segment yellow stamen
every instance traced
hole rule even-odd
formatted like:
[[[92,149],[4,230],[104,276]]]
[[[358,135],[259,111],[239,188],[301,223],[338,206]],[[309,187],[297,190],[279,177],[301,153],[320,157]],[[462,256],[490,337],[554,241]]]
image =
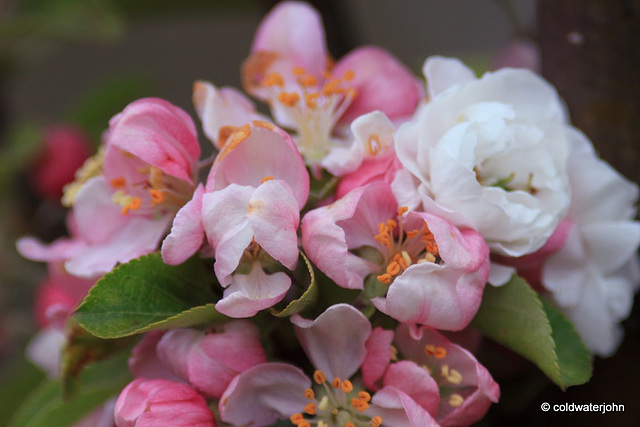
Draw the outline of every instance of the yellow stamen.
[[[456,393],[451,395],[448,402],[452,407],[457,407],[461,406],[464,401],[464,399],[460,395]]]

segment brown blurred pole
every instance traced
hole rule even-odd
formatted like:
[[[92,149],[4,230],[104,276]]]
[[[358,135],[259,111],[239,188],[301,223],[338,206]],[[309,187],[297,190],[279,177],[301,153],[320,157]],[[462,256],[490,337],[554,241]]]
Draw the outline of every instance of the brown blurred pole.
[[[537,27],[542,59],[542,74],[557,87],[561,95],[567,102],[573,123],[590,137],[600,154],[628,178],[640,183],[640,0],[538,0]]]

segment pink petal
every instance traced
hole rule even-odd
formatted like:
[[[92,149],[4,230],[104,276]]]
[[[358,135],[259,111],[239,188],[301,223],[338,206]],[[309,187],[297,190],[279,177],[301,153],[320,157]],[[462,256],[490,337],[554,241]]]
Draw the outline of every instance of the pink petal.
[[[212,414],[202,396],[186,385],[166,380],[159,379],[153,380],[135,379],[121,393],[116,402],[114,412],[117,427],[157,427],[169,425],[183,427],[214,427],[215,425]]]
[[[351,377],[361,365],[366,355],[365,344],[371,333],[371,326],[367,318],[359,311],[347,304],[338,304],[329,307],[314,321],[304,319],[298,315],[291,316],[291,320],[295,327],[296,335],[305,352],[315,367],[324,372],[329,380],[337,377],[344,380]]]
[[[429,413],[406,394],[394,387],[388,386],[377,392],[372,399],[372,405],[367,411],[373,415],[378,415],[382,417],[383,421],[383,425],[394,426],[429,427],[439,427],[439,424],[433,419]]]
[[[223,298],[216,305],[216,309],[220,312],[230,317],[238,318],[243,317],[252,317],[260,310],[271,307],[283,299],[291,285],[291,280],[285,273],[279,272],[269,275],[264,272],[259,262],[255,262],[252,266],[249,275],[240,274],[236,274],[232,276],[230,285],[225,289]]]
[[[299,254],[297,232],[299,221],[299,207],[287,183],[280,180],[269,180],[258,187],[253,193],[249,202],[249,207],[247,215],[248,220],[253,230],[256,242],[270,255],[290,270],[294,270]]]
[[[193,91],[193,100],[194,106],[202,122],[202,127],[205,134],[216,146],[217,148],[221,148],[220,131],[224,126],[239,127],[255,120],[268,121],[268,118],[256,112],[254,104],[241,92],[229,87],[217,88],[209,82],[201,81],[195,81]]]
[[[425,368],[419,366],[414,362],[405,360],[391,364],[385,374],[383,382],[385,386],[391,386],[405,393],[434,417],[438,414],[438,410],[440,405],[440,392],[436,382]]]
[[[148,164],[157,167],[167,174],[191,183],[195,173],[196,163],[200,155],[200,150],[195,125],[187,113],[166,101],[156,98],[144,98],[131,103],[119,114],[112,118],[107,136],[107,144],[116,146],[122,150],[136,156]]]
[[[177,265],[182,263],[198,251],[202,245],[204,238],[204,229],[202,223],[202,197],[204,193],[204,188],[201,183],[197,188],[191,200],[178,211],[174,219],[170,233],[164,240],[162,244],[162,258],[165,263],[171,265]]]
[[[211,191],[221,189],[231,184],[237,184],[257,188],[266,179],[283,180],[288,184],[298,203],[299,211],[306,202],[309,191],[309,177],[305,167],[304,162],[291,137],[284,131],[272,125],[265,123],[257,122],[243,128],[229,137],[230,142],[225,145],[216,160],[207,181],[207,191]]]
[[[215,250],[216,263],[215,265],[216,275],[223,286],[227,286],[230,282],[230,276],[237,267],[244,251],[249,245],[253,237],[253,231],[249,224],[246,213],[254,187],[232,184],[221,190],[204,194],[202,198],[202,216],[203,226],[209,243]]]
[[[182,382],[158,356],[157,350],[157,346],[165,331],[153,331],[144,335],[142,339],[136,345],[132,351],[128,361],[129,370],[134,378],[155,379],[164,379],[176,382]]]
[[[348,71],[353,71],[355,76],[349,83],[357,92],[357,96],[342,117],[340,122],[347,123],[363,114],[378,110],[391,119],[406,118],[413,114],[424,94],[422,86],[416,78],[409,70],[387,51],[377,47],[370,46],[356,49],[341,59],[332,70],[332,74],[341,77]]]
[[[302,412],[307,402],[304,396],[304,391],[311,386],[310,380],[300,369],[291,365],[279,363],[265,363],[251,368],[234,378],[220,400],[219,406],[220,418],[225,422],[235,425],[270,426],[278,420],[288,419],[292,414]]]
[[[391,361],[391,348],[394,335],[393,331],[385,330],[379,327],[375,327],[366,343],[366,355],[361,367],[363,382],[367,389],[375,391],[379,389],[381,385],[381,381]]]
[[[318,77],[327,65],[327,53],[325,43],[325,36],[321,18],[317,11],[305,3],[288,1],[280,3],[263,19],[257,30],[251,50],[252,53],[263,51],[276,53],[294,66],[300,66]]]

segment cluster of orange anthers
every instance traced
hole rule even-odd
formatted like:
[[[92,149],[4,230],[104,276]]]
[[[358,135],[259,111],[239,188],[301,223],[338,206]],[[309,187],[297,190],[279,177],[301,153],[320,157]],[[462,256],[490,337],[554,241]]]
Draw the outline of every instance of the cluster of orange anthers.
[[[278,94],[277,98],[280,103],[288,107],[295,107],[304,96],[304,105],[310,109],[316,109],[318,106],[317,102],[320,97],[330,97],[334,95],[342,96],[346,99],[353,99],[356,95],[356,89],[349,87],[343,87],[343,84],[352,80],[356,74],[351,70],[347,71],[342,77],[334,77],[328,70],[322,71],[322,76],[325,80],[321,87],[318,86],[319,83],[317,77],[309,73],[302,67],[297,66],[292,69],[292,73],[296,78],[300,91],[282,91]],[[271,72],[262,79],[260,85],[269,88],[276,88],[284,89],[285,81],[282,75],[277,72]]]
[[[149,195],[151,206],[156,206],[167,201],[167,185],[165,181],[165,174],[159,169],[155,167],[144,167],[139,170],[139,174],[149,177],[141,182],[130,184],[132,186],[141,186],[145,188]],[[124,177],[117,177],[110,180],[109,184],[113,188],[117,190],[112,197],[113,201],[122,207],[121,215],[125,215],[132,211],[136,211],[142,207],[142,199],[139,197],[134,197],[126,194],[125,190],[128,184]]]
[[[313,377],[315,383],[324,387],[327,394],[318,402],[313,389],[309,388],[304,391],[304,398],[313,401],[306,405],[304,409],[305,414],[316,419],[306,419],[304,414],[300,413],[293,414],[289,419],[293,424],[299,427],[309,427],[313,424],[319,427],[326,427],[335,424],[329,420],[335,421],[341,411],[348,410],[346,407],[342,407],[344,398],[355,390],[350,380],[342,380],[339,378],[334,378],[329,385],[325,374],[319,370],[315,370]],[[371,397],[369,393],[365,391],[359,391],[358,394],[350,399],[350,404],[353,409],[360,413],[364,412],[369,408],[369,404]],[[364,424],[363,420],[359,420],[352,417],[353,421],[346,421],[343,427],[355,427],[367,425],[374,427],[378,427],[382,425],[382,418],[379,416],[375,416]],[[341,391],[342,399],[332,391],[332,388],[337,391]],[[324,416],[320,416],[319,412],[325,413]]]
[[[439,249],[434,236],[426,224],[420,229],[404,231],[400,219],[409,209],[405,206],[398,208],[398,221],[389,218],[386,222],[377,224],[379,233],[375,236],[376,241],[386,248],[389,254],[392,254],[389,259],[384,273],[377,276],[378,280],[385,284],[390,284],[394,277],[402,273],[411,265],[415,263],[430,262],[436,262],[439,253]],[[418,236],[420,236],[421,245],[417,246],[413,243]]]

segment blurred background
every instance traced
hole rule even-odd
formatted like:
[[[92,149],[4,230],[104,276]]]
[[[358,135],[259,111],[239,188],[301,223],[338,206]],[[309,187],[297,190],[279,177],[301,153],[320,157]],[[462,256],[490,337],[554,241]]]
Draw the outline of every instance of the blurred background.
[[[149,95],[164,98],[196,116],[190,101],[193,80],[207,79],[216,85],[241,87],[239,68],[248,53],[255,30],[261,18],[277,2],[272,0],[17,0],[0,0],[0,363],[0,384],[14,366],[28,338],[38,327],[30,308],[39,282],[46,276],[45,266],[25,261],[14,251],[15,238],[30,233],[49,241],[64,234],[65,209],[60,206],[54,177],[36,173],[54,155],[47,151],[47,142],[57,137],[75,142],[60,143],[70,148],[64,159],[84,157],[95,149],[110,117],[134,99]],[[542,55],[540,70],[565,97],[575,123],[591,137],[605,159],[632,180],[638,181],[638,129],[640,57],[640,2],[636,0],[595,1],[507,0],[319,0],[310,2],[323,14],[330,52],[337,59],[358,45],[373,44],[387,48],[418,75],[426,56],[437,54],[460,57],[480,73],[491,68],[504,48],[515,39],[537,41]],[[627,337],[616,357],[595,361],[595,376],[589,384],[561,392],[526,362],[489,345],[481,356],[502,387],[502,403],[493,407],[482,426],[590,425],[640,425],[640,411],[634,401],[640,396],[636,385],[640,383],[640,322],[637,302],[633,315],[625,323]],[[618,403],[627,406],[624,414],[543,413],[539,404],[544,403]]]

